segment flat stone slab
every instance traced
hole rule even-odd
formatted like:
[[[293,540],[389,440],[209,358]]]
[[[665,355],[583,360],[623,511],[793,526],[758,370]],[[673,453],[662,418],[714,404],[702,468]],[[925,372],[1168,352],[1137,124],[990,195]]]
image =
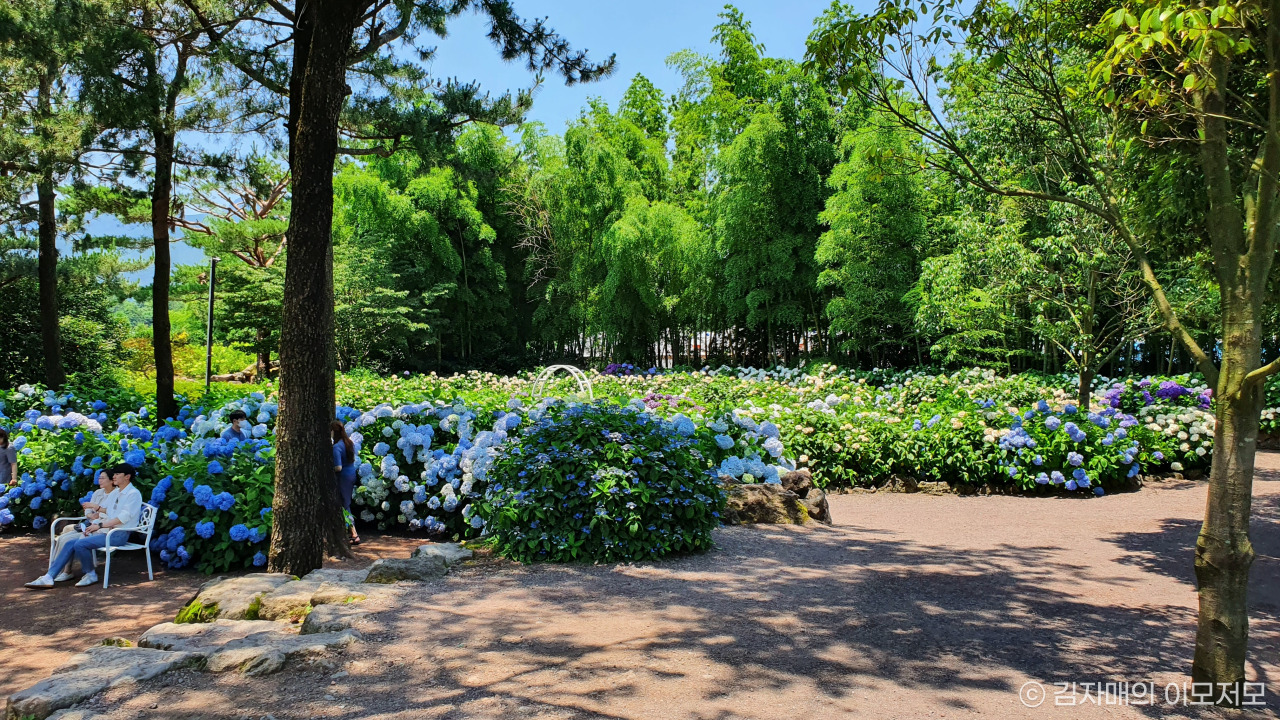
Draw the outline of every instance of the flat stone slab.
[[[301,636],[291,624],[258,621],[217,620],[209,623],[193,624],[163,623],[148,630],[139,641],[139,646],[184,652],[205,658],[207,671],[216,672],[237,670],[249,675],[265,675],[281,669],[287,660],[296,656],[321,654],[329,650],[346,646],[358,640],[360,635],[352,630],[318,633]]]
[[[9,697],[5,717],[12,718],[33,717],[42,720],[58,710],[71,707],[112,686],[149,679],[169,670],[201,664],[203,657],[196,653],[162,649],[107,646],[97,646],[75,656],[50,677]]]
[[[351,628],[369,614],[357,604],[327,604],[316,607],[304,620],[299,631],[299,635],[310,635],[324,633],[339,632]]]
[[[385,558],[377,560],[370,568],[366,583],[381,583],[386,584],[401,581],[415,581],[436,578],[447,574],[448,567],[443,557],[436,555],[426,555],[410,558]]]
[[[104,716],[98,713],[87,710],[79,709],[66,709],[60,710],[49,716],[47,720],[96,720]]]
[[[356,582],[327,582],[320,584],[311,597],[311,605],[316,608],[326,605],[356,602],[366,599],[371,591],[376,591],[365,584],[363,580]]]
[[[258,618],[265,620],[286,620],[299,617],[305,614],[307,608],[312,605],[312,597],[321,586],[318,581],[301,580],[286,583],[261,596],[258,611]]]
[[[293,576],[282,573],[255,573],[237,577],[220,577],[203,585],[195,597],[179,615],[189,622],[201,622],[213,619],[240,620],[254,617],[263,596],[294,580]]]
[[[360,583],[364,582],[369,572],[369,568],[346,570],[331,568],[320,568],[309,573],[301,579],[305,581],[314,581],[324,583]]]
[[[368,597],[370,586],[360,581],[324,581],[311,579],[314,573],[301,580],[286,583],[260,597],[256,618],[266,620],[292,620],[306,616],[308,609],[330,604],[362,601]],[[362,580],[368,572],[360,573]]]
[[[421,546],[414,550],[411,557],[440,556],[447,566],[453,566],[473,557],[475,553],[470,549],[455,543],[434,543]]]

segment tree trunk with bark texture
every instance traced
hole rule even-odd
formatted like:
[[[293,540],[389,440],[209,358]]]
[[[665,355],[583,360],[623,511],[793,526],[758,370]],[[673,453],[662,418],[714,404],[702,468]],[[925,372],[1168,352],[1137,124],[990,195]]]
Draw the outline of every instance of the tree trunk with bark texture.
[[[157,390],[156,394],[157,414],[162,419],[177,417],[178,412],[174,396],[174,372],[169,311],[171,261],[170,254],[170,214],[175,137],[172,132],[160,131],[153,133],[155,148],[154,183],[151,200],[151,222],[153,238],[154,266],[152,303],[153,343]]]
[[[66,383],[66,376],[61,357],[57,279],[57,264],[58,252],[56,246],[57,230],[55,205],[56,197],[52,170],[45,169],[37,185],[38,223],[39,248],[38,253],[38,276],[39,308],[46,384],[51,388],[60,388]]]
[[[1280,0],[1268,2],[1269,109],[1268,132],[1256,164],[1256,187],[1236,186],[1230,170],[1225,91],[1230,63],[1226,58],[1212,55],[1207,65],[1215,80],[1201,93],[1201,162],[1209,207],[1207,221],[1219,284],[1222,323],[1221,358],[1215,389],[1216,411],[1215,441],[1205,518],[1196,544],[1195,571],[1199,588],[1199,616],[1192,672],[1193,682],[1213,684],[1218,704],[1240,705],[1244,679],[1248,636],[1247,578],[1255,554],[1249,537],[1252,485],[1260,416],[1265,397],[1265,373],[1276,368],[1262,369],[1260,328],[1268,278],[1276,251],[1278,203],[1276,173],[1280,171],[1280,26]],[[1222,688],[1234,687],[1234,702]]]
[[[270,571],[302,575],[322,566],[326,551],[349,553],[331,460],[328,425],[334,416],[334,305],[331,238],[334,165],[338,146],[338,119],[347,93],[346,66],[355,24],[363,5],[349,1],[327,3],[321,13],[315,5],[300,5],[295,30],[295,52],[290,89],[290,156],[293,192],[289,234],[289,261],[286,269],[279,364],[280,410],[278,419],[273,531],[269,563]]]
[[[1199,589],[1199,616],[1192,672],[1193,682],[1213,683],[1219,691],[1223,684],[1234,686],[1238,698],[1243,684],[1248,638],[1247,592],[1249,572],[1254,556],[1249,534],[1252,486],[1260,412],[1263,404],[1263,384],[1258,384],[1242,393],[1243,377],[1258,363],[1246,360],[1250,350],[1248,341],[1232,343],[1228,334],[1218,386],[1216,391],[1224,407],[1217,413],[1214,450],[1205,518],[1196,544],[1195,572]],[[1258,356],[1257,342],[1252,344],[1252,355]],[[1234,354],[1239,361],[1228,360]]]
[[[62,361],[59,322],[57,279],[58,252],[56,245],[57,235],[56,194],[53,170],[49,158],[41,158],[41,173],[37,185],[38,227],[38,283],[39,309],[46,385],[54,389],[60,388],[66,383],[66,376]],[[40,75],[38,91],[38,111],[46,116],[52,113],[53,70]]]

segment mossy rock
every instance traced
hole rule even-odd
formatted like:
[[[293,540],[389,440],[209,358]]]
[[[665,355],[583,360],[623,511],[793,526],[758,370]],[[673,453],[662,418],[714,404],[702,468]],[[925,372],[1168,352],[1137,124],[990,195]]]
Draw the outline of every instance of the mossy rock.
[[[217,603],[205,606],[197,598],[180,610],[174,620],[175,624],[209,623],[218,618],[219,608]]]

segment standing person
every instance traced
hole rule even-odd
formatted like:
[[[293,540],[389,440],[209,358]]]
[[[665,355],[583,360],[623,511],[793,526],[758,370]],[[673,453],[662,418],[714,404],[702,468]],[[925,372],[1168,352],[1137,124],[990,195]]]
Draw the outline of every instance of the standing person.
[[[337,483],[351,536],[351,545],[359,545],[361,541],[355,528],[350,509],[357,477],[357,456],[354,445],[341,422],[336,420],[330,426],[333,445],[332,454]]]
[[[62,568],[56,568],[51,564],[61,553],[64,546],[83,537],[84,528],[94,520],[105,519],[108,508],[112,507],[119,493],[108,470],[104,469],[98,475],[99,489],[94,491],[90,499],[81,503],[85,513],[86,522],[67,524],[59,535],[55,539],[51,550],[48,574],[52,574],[57,570],[62,570],[54,578],[54,582],[62,582],[72,579],[70,564]]]
[[[136,526],[141,513],[142,502],[141,493],[132,483],[138,471],[131,465],[122,462],[111,469],[112,480],[118,492],[114,502],[107,505],[103,518],[94,521],[83,529],[83,535],[74,542],[66,544],[50,566],[54,568],[65,567],[73,555],[79,560],[81,569],[84,573],[75,587],[94,585],[99,580],[94,566],[93,552],[108,545],[108,529]],[[55,580],[47,573],[27,584],[27,588],[46,589],[54,586]],[[111,538],[112,545],[122,545],[128,543],[129,532],[119,532]]]
[[[247,416],[245,412],[241,410],[235,410],[230,413],[229,418],[231,425],[221,433],[221,438],[227,440],[235,439],[242,442],[246,441],[252,437],[251,431],[247,428]]]
[[[17,483],[17,450],[11,445],[8,431],[0,427],[0,487]]]

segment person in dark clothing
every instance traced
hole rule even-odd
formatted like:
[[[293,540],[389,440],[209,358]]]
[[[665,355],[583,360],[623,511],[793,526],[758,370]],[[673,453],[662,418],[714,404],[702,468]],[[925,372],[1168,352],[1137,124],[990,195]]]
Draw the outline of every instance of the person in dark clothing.
[[[331,423],[331,438],[333,442],[332,454],[337,483],[344,509],[350,518],[352,498],[357,480],[358,456],[353,442],[348,435],[343,424],[336,420]],[[359,545],[361,541],[354,527],[354,523],[350,521],[351,545]]]

